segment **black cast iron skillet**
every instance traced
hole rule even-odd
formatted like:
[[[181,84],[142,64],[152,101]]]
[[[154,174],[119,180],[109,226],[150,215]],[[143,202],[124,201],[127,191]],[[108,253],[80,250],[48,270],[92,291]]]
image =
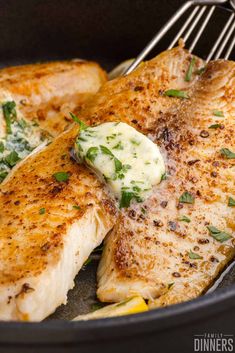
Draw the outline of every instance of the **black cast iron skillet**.
[[[235,334],[235,269],[232,265],[214,291],[195,300],[166,308],[154,310],[146,313],[123,317],[85,322],[70,322],[62,319],[71,319],[77,315],[91,310],[95,300],[95,277],[98,260],[94,259],[92,263],[78,274],[74,290],[70,291],[68,305],[60,307],[50,318],[40,323],[24,323],[0,322],[0,351],[5,353],[10,352],[48,352],[52,353],[69,352],[91,353],[95,352],[122,353],[131,351],[145,353],[152,352],[167,353],[179,350],[183,353],[193,352],[193,335],[216,332],[226,334]],[[0,65],[4,66],[50,60],[79,57],[98,61],[105,69],[109,70],[124,59],[135,57],[156,32],[183,1],[177,0],[68,0],[0,0]],[[228,13],[224,10],[217,12],[214,24],[208,29],[195,53],[204,57],[217,35],[215,28],[221,29]],[[165,38],[151,54],[153,56],[167,47],[169,37]]]

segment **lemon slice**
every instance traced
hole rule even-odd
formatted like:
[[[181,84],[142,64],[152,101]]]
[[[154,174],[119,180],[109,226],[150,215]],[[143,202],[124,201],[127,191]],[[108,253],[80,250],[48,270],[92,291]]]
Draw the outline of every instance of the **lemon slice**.
[[[85,315],[80,315],[76,317],[73,321],[82,320],[96,319],[100,318],[111,317],[126,315],[142,312],[147,311],[148,307],[145,302],[143,298],[139,296],[135,296],[123,301],[119,303],[108,305],[101,309],[99,309],[91,313],[89,313]]]

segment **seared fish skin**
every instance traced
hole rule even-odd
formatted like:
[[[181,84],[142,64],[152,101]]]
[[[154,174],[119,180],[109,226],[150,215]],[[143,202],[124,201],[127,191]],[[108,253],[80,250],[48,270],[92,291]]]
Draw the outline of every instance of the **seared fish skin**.
[[[100,87],[106,80],[106,74],[97,63],[78,60],[66,61],[27,65],[5,68],[0,70],[0,96],[2,96],[1,91],[9,93],[12,97],[21,113],[27,118],[31,120],[36,120],[42,128],[49,132],[53,137],[62,132],[70,125],[72,121],[69,116],[70,111],[77,113],[82,109],[87,101],[97,92]],[[5,123],[2,120],[1,125]],[[0,125],[0,132],[2,127]]]
[[[147,299],[155,300],[153,305],[162,306],[191,299],[204,292],[234,255],[234,233],[235,229],[234,216],[234,208],[228,205],[229,196],[235,198],[235,159],[229,159],[220,151],[225,148],[235,152],[235,105],[235,63],[226,61],[210,62],[205,73],[189,83],[187,88],[184,80],[186,68],[191,60],[181,48],[163,53],[155,59],[145,64],[128,76],[106,83],[95,98],[94,105],[86,112],[91,121],[102,121],[108,119],[127,121],[152,138],[160,147],[165,159],[168,176],[155,190],[151,198],[141,205],[136,205],[122,212],[114,229],[106,240],[105,248],[98,272],[98,296],[101,301],[111,302],[122,300],[127,297],[138,294]],[[178,89],[187,91],[189,99],[166,97],[163,92],[169,89]],[[216,234],[210,234],[208,227],[214,226],[222,233],[222,238],[230,238],[225,241],[216,240]],[[219,114],[215,110],[224,112]]]
[[[79,129],[75,126],[58,137],[48,146],[42,150],[30,156],[13,171],[7,181],[2,184],[0,190],[0,202],[1,206],[0,225],[0,320],[21,320],[40,321],[50,314],[62,303],[66,303],[67,293],[74,285],[74,278],[94,248],[100,244],[107,233],[113,226],[116,210],[112,201],[106,194],[103,186],[89,170],[71,160],[69,153]],[[63,171],[64,181],[58,181],[54,174]]]

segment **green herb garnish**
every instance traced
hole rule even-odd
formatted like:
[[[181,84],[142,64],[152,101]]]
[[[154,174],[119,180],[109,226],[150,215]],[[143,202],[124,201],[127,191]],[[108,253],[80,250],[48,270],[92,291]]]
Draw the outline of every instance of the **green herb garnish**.
[[[7,102],[2,105],[3,113],[6,123],[6,130],[8,134],[11,134],[12,132],[11,125],[12,121],[16,119],[17,114],[16,113],[16,104],[14,101],[11,101]]]
[[[216,129],[221,128],[222,125],[220,124],[213,124],[209,126],[209,129]]]
[[[88,128],[89,127],[74,114],[71,112],[70,111],[70,115],[73,120],[78,124],[80,128],[80,132]]]
[[[14,167],[20,159],[21,159],[16,151],[12,151],[10,154],[5,157],[5,161],[10,167]]]
[[[193,204],[195,199],[193,195],[190,193],[186,191],[180,196],[179,201],[179,202],[184,203]]]
[[[228,202],[228,206],[231,207],[235,207],[235,199],[234,199],[231,197],[229,197]]]
[[[93,163],[99,152],[99,151],[98,147],[90,147],[87,152],[86,154],[86,158],[92,162]]]
[[[6,171],[1,171],[0,174],[0,183],[5,179],[8,174]]]
[[[192,73],[193,73],[193,69],[195,64],[195,60],[196,60],[194,56],[191,60],[188,70],[185,77],[185,81],[187,82],[191,81]]]
[[[213,110],[213,115],[219,117],[224,117],[224,113],[221,111],[217,110]]]
[[[165,173],[164,172],[161,176],[161,181],[168,179],[167,178],[167,174]]]
[[[45,208],[41,208],[39,211],[40,216],[41,215],[45,214],[46,210]]]
[[[170,90],[165,91],[164,95],[171,97],[175,97],[180,98],[188,99],[189,97],[187,93],[187,92],[179,90],[174,89],[170,89]]]
[[[54,173],[53,176],[56,180],[56,181],[61,182],[66,182],[69,178],[69,173],[65,172],[56,172],[58,173]]]
[[[121,141],[119,141],[118,144],[113,147],[113,149],[122,150],[124,149],[124,147]]]
[[[188,254],[190,259],[195,259],[193,260],[198,259],[202,259],[202,258],[199,254],[195,253],[190,250],[190,252]]]
[[[5,147],[4,146],[3,142],[0,142],[0,153],[4,152]]]
[[[81,208],[81,207],[77,205],[73,205],[73,209],[80,210]]]
[[[207,226],[207,230],[208,229],[211,236],[216,240],[220,242],[221,242],[221,243],[226,241],[232,237],[231,235],[223,231],[221,231],[215,227],[213,226]]]
[[[134,139],[130,139],[130,142],[134,145],[139,146],[141,142],[137,141]]]
[[[182,222],[190,223],[191,221],[189,217],[188,219],[188,217],[183,215],[183,216],[179,218],[179,221],[184,221]]]
[[[130,203],[132,199],[134,199],[138,202],[142,202],[142,200],[139,195],[134,192],[122,190],[122,193],[120,203],[120,208],[126,208],[130,206]]]
[[[227,148],[222,148],[220,151],[221,155],[222,155],[228,159],[235,159],[235,153],[231,151]]]

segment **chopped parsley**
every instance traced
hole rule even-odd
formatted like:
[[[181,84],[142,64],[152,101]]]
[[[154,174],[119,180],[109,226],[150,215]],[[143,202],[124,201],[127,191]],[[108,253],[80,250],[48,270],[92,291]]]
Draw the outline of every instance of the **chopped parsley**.
[[[220,124],[213,124],[209,126],[209,129],[216,129],[221,128],[222,125]]]
[[[231,207],[235,207],[235,199],[234,199],[231,197],[229,197],[228,202],[228,206]]]
[[[130,142],[134,145],[139,146],[141,142],[138,141],[134,139],[130,139]]]
[[[16,103],[13,101],[8,101],[2,105],[3,113],[6,123],[6,128],[7,134],[11,134],[12,133],[12,129],[11,127],[12,121],[14,121],[15,120],[17,116],[16,111]]]
[[[184,215],[180,217],[179,220],[180,221],[187,222],[185,223],[190,223],[191,221],[189,217],[188,219],[188,217]]]
[[[6,171],[0,171],[0,183],[5,179],[8,174],[8,172]]]
[[[80,210],[82,208],[78,205],[73,205],[73,209],[78,210]]]
[[[194,260],[198,259],[202,259],[202,258],[199,254],[195,253],[190,250],[190,252],[188,254],[189,258]]]
[[[90,147],[87,152],[86,157],[89,160],[93,163],[99,152],[99,151],[98,147]]]
[[[122,150],[124,149],[124,147],[121,141],[119,141],[113,148],[113,149]]]
[[[39,211],[40,216],[41,215],[45,214],[46,210],[45,208],[41,208]]]
[[[54,173],[53,176],[56,180],[56,181],[60,182],[64,182],[68,181],[69,177],[69,173],[65,172],[56,172],[58,173]]]
[[[4,152],[5,147],[4,146],[3,142],[0,142],[0,153]]]
[[[167,178],[167,174],[165,173],[164,172],[161,176],[161,181],[168,179]]]
[[[189,97],[187,93],[187,92],[179,90],[174,89],[170,89],[166,91],[165,92],[164,94],[165,96],[174,97],[188,99]]]
[[[73,120],[78,124],[80,128],[80,132],[88,128],[89,127],[74,114],[71,112],[70,111],[70,115]]]
[[[14,167],[20,159],[20,158],[17,152],[15,151],[13,151],[5,157],[5,161],[9,166],[10,167]]]
[[[190,193],[186,191],[180,196],[179,201],[181,203],[193,204],[195,200],[194,196]]]
[[[195,63],[196,60],[194,56],[191,60],[190,64],[185,77],[185,81],[187,82],[191,81],[193,70]]]
[[[225,157],[227,159],[235,159],[235,153],[231,151],[227,148],[222,148],[220,151],[221,155]]]
[[[223,111],[215,110],[213,110],[213,115],[219,117],[224,117],[224,115]]]
[[[220,242],[221,242],[221,243],[226,241],[232,237],[231,235],[223,231],[221,231],[215,227],[213,226],[207,226],[207,230],[208,229],[211,236],[216,240]]]
[[[120,208],[126,208],[130,206],[131,200],[135,199],[138,202],[142,202],[142,200],[138,194],[134,192],[130,191],[122,190],[122,193],[120,203]]]

